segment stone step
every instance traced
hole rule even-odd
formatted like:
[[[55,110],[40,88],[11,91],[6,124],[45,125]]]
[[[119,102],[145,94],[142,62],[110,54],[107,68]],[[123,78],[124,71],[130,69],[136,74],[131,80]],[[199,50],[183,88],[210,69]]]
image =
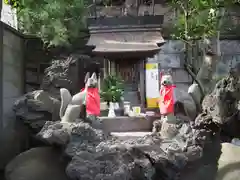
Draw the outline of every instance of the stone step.
[[[157,119],[154,117],[132,117],[122,116],[118,116],[113,118],[109,117],[99,117],[100,121],[101,120],[103,128],[106,132],[149,132],[152,130],[153,124],[153,122]]]
[[[122,140],[132,139],[134,138],[138,138],[148,135],[149,135],[153,132],[111,132],[111,135],[116,137]]]

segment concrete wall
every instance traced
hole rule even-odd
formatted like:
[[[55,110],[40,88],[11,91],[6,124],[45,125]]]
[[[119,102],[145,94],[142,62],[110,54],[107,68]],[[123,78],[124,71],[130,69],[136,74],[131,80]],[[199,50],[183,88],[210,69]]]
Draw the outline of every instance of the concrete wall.
[[[23,69],[24,61],[23,63],[24,57],[23,48],[23,39],[20,35],[19,33],[15,32],[15,30],[10,27],[4,24],[3,29],[3,55],[2,59],[3,63],[3,95],[2,93],[3,99],[3,116],[2,120],[3,124],[3,127],[13,126],[13,123],[15,119],[14,114],[12,110],[12,107],[16,99],[17,98],[23,94],[24,76]]]
[[[6,165],[10,160],[21,152],[27,147],[28,139],[27,133],[26,129],[22,128],[17,128],[17,121],[15,121],[15,116],[12,110],[12,107],[16,99],[23,94],[23,58],[23,40],[20,34],[14,29],[8,25],[0,21],[0,126],[1,124],[0,131],[0,171],[2,171]]]
[[[157,62],[160,64],[160,71],[163,70],[171,69],[173,73],[173,79],[177,86],[185,90],[187,90],[189,86],[192,82],[192,79],[184,69],[183,67],[184,55],[184,46],[182,42],[181,41],[173,40],[167,40],[165,44],[161,47],[161,51],[153,58],[149,58],[148,61]],[[220,42],[221,54],[220,61],[218,62],[215,75],[217,79],[226,75],[229,71],[231,67],[235,67],[239,62],[240,64],[240,40],[221,40]]]
[[[216,77],[221,77],[225,75],[229,72],[230,68],[234,67],[238,64],[240,63],[240,40],[222,40],[220,41],[221,55],[222,53],[221,58],[218,64],[217,65],[216,73]]]
[[[171,69],[173,76],[174,83],[180,88],[185,90],[186,92],[191,82],[192,84],[192,79],[190,75],[185,71],[183,65],[184,51],[184,47],[182,42],[181,41],[171,40],[166,40],[166,42],[161,48],[160,52],[157,54],[152,58],[148,58],[146,62],[158,62],[159,64],[159,72],[162,71]]]
[[[153,6],[144,5],[140,5],[138,11],[135,9],[128,11],[129,14],[133,16],[144,16],[144,14],[155,15],[164,15],[164,21],[167,22],[171,20],[174,16],[173,10],[172,12],[170,8],[170,7],[167,6],[162,4],[155,4],[153,8]],[[102,16],[105,17],[118,17],[123,15],[124,13],[124,6],[97,6],[96,8],[96,15],[95,13],[95,11],[94,6],[89,12],[89,17],[97,15],[96,16],[98,17]]]

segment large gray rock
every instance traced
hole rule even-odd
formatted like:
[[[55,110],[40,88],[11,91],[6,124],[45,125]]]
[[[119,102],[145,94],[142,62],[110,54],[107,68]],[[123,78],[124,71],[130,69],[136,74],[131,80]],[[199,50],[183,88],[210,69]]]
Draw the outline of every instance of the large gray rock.
[[[216,180],[239,180],[240,174],[240,147],[229,143],[223,143],[222,146],[222,153],[218,162],[218,171]]]
[[[47,121],[40,132],[37,135],[38,138],[45,142],[62,146],[67,146],[67,150],[70,149],[74,149],[74,154],[76,149],[77,152],[77,150],[82,151],[76,147],[70,147],[72,146],[84,143],[83,144],[87,146],[94,146],[102,141],[107,137],[103,132],[102,130],[96,129],[92,127],[89,123],[85,123],[79,119],[74,123],[62,123],[58,121],[56,122],[51,121]],[[71,156],[72,153],[66,153]]]
[[[69,180],[65,173],[66,162],[62,159],[61,154],[56,150],[50,147],[41,147],[39,148],[34,148],[27,151],[19,155],[10,162],[6,167],[5,174],[6,180]]]
[[[222,112],[218,109],[222,104],[224,108],[227,99],[231,105],[228,110],[232,116],[236,112],[235,102],[238,102],[239,90],[237,82],[239,78],[230,76],[217,85],[210,98],[205,98],[203,105],[203,112],[196,117],[195,121],[190,121],[183,115],[178,114],[177,118],[184,118],[173,126],[169,126],[169,124],[160,124],[166,127],[166,134],[169,134],[168,130],[175,130],[171,137],[166,136],[164,138],[157,133],[138,138],[120,139],[110,136],[103,131],[101,126],[93,127],[94,123],[88,123],[81,121],[77,121],[73,123],[47,122],[37,137],[52,144],[57,144],[63,147],[65,154],[72,158],[66,169],[66,173],[72,179],[107,180],[114,180],[119,178],[129,180],[146,180],[150,179],[155,180],[189,180],[194,178],[198,180],[204,179],[208,174],[208,180],[213,180],[217,169],[217,163],[220,156],[220,128],[219,124],[223,124],[224,117],[228,117],[226,111]],[[186,95],[180,102],[189,102],[189,108],[193,100]],[[195,113],[185,113],[190,116]],[[218,87],[222,87],[223,91]]]
[[[0,131],[0,170],[3,170],[9,161],[15,157],[15,156],[29,148],[29,139],[28,132],[27,128],[22,126],[21,128],[11,129],[6,129],[8,128],[2,129]]]
[[[215,88],[212,93],[208,95],[203,99],[202,106],[203,111],[207,112],[208,114],[212,116],[213,120],[214,121],[219,124],[224,124],[230,121],[231,121],[233,116],[238,113],[238,104],[240,100],[240,86],[239,79],[240,81],[240,76],[233,73],[221,80],[216,84]]]
[[[40,132],[37,135],[37,137],[41,139],[43,141],[49,144],[55,144],[64,146],[68,143],[70,139],[70,135],[73,127],[73,125],[66,123],[66,124],[51,122],[53,121],[47,121]]]
[[[70,178],[75,179],[98,180],[120,180],[125,179],[125,180],[129,179],[136,180],[151,180],[153,175],[155,174],[155,169],[152,164],[148,157],[141,151],[137,149],[131,148],[133,149],[128,149],[124,148],[117,148],[106,151],[92,154],[86,151],[81,152],[76,156],[72,159],[71,163],[67,166],[66,172]]]
[[[13,107],[13,109],[18,119],[21,119],[24,123],[28,125],[37,132],[42,128],[46,121],[53,120],[53,121],[61,119],[59,117],[60,101],[57,99],[53,97],[48,93],[42,90],[38,90],[36,91],[30,92],[19,98],[15,103]]]
[[[236,137],[240,138],[240,111],[239,107],[240,95],[240,85],[239,81],[240,77],[238,74],[237,76],[234,72],[230,74],[230,75],[223,79],[218,82],[215,88],[212,93],[208,95],[203,99],[202,106],[203,111],[204,111],[212,117],[214,122],[222,126],[222,134],[227,137],[231,138]]]
[[[71,56],[70,57],[52,61],[50,66],[46,69],[45,68],[45,73],[42,84],[41,85],[41,89],[50,93],[55,96],[55,97],[60,98],[60,94],[59,92],[60,88],[64,88],[68,89],[71,93],[73,93],[80,87],[76,87],[79,85],[77,76],[78,77],[79,75],[78,68],[76,63],[77,59],[77,57]],[[90,58],[87,55],[88,59]]]
[[[52,144],[57,144],[66,147],[65,153],[73,159],[68,165],[66,171],[68,176],[73,179],[107,179],[112,180],[120,178],[128,180],[133,179],[143,179],[145,180],[153,178],[160,179],[173,180],[177,179],[182,170],[190,163],[202,158],[202,156],[205,145],[211,143],[212,139],[216,133],[215,127],[211,120],[211,117],[203,115],[198,117],[196,123],[192,122],[181,123],[176,126],[177,130],[174,137],[162,139],[159,135],[149,135],[144,137],[121,140],[112,136],[108,136],[100,129],[93,128],[90,124],[82,122],[63,124],[59,122],[50,122],[46,123],[43,129],[38,135],[40,138]]]
[[[195,102],[191,95],[187,92],[179,88],[175,88],[174,93],[175,102],[176,101],[182,103],[184,107],[184,112],[185,110],[184,114],[186,114],[191,120],[195,120],[194,119],[197,115],[197,107]]]

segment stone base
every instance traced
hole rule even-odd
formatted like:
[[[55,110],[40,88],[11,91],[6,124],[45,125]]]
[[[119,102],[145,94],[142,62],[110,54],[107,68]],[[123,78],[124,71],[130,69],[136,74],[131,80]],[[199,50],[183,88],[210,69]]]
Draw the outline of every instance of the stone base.
[[[103,129],[107,132],[150,132],[152,131],[153,123],[157,118],[155,117],[147,117],[149,118],[143,117],[134,117],[121,116],[112,118],[106,117],[100,117],[99,119],[101,120],[103,127]]]
[[[111,135],[120,139],[123,140],[138,138],[143,137],[147,135],[149,135],[153,132],[119,132],[121,133],[117,132],[112,132]]]

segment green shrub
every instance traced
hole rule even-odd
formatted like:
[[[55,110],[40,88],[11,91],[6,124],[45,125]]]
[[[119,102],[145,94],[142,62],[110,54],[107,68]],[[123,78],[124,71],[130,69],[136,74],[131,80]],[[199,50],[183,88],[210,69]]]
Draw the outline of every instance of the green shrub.
[[[104,79],[102,89],[100,93],[102,99],[107,102],[120,102],[121,98],[123,95],[124,89],[123,80],[119,77],[111,75],[109,75]]]

